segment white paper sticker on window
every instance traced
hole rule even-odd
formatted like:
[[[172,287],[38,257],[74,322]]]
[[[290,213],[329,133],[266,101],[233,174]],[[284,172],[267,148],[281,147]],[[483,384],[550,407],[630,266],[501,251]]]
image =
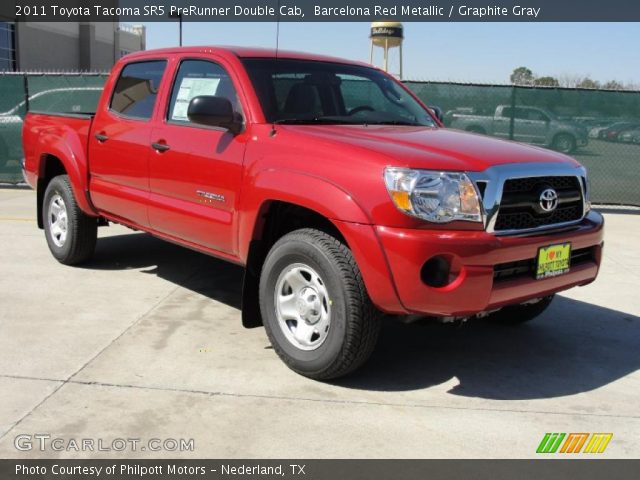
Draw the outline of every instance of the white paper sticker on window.
[[[184,78],[181,83],[172,113],[171,120],[188,121],[187,112],[190,101],[197,96],[206,95],[210,96],[215,95],[220,79],[218,78]]]

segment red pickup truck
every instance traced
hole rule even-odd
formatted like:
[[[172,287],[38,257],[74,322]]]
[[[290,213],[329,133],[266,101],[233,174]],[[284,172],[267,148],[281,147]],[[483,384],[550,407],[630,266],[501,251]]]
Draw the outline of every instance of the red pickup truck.
[[[98,227],[115,222],[245,266],[242,320],[246,327],[264,325],[273,347],[285,363],[296,372],[317,379],[335,378],[353,371],[370,356],[378,335],[382,314],[435,317],[445,321],[486,316],[501,322],[518,323],[534,318],[548,306],[556,292],[595,281],[603,243],[603,216],[590,209],[586,171],[577,161],[556,152],[443,128],[437,114],[394,78],[366,64],[313,55],[242,48],[190,47],[142,52],[126,56],[115,65],[95,113],[59,115],[28,113],[23,130],[25,179],[37,192],[38,223],[55,258],[67,266],[87,261],[94,251]]]

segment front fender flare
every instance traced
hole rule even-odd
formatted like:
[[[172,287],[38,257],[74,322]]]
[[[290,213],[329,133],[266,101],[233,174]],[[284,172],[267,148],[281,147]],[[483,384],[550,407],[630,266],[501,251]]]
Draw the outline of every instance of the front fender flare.
[[[255,175],[247,178],[247,185],[243,190],[241,198],[240,216],[241,220],[239,227],[238,238],[240,259],[246,260],[250,241],[254,238],[255,228],[270,202],[277,201],[289,203],[303,207],[313,211],[332,221],[342,221],[363,224],[371,224],[371,221],[350,193],[326,179],[295,171],[279,169],[270,169],[259,172]]]

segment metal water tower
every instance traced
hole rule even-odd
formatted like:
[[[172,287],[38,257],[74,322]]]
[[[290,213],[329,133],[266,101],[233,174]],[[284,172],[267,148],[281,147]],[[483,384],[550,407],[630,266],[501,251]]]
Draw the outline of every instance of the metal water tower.
[[[389,73],[389,51],[393,48],[399,48],[399,76],[402,80],[403,72],[402,47],[404,38],[403,33],[403,25],[399,22],[373,22],[371,25],[370,36],[371,42],[370,61],[373,65],[374,47],[379,47],[384,49],[384,62],[383,69]]]

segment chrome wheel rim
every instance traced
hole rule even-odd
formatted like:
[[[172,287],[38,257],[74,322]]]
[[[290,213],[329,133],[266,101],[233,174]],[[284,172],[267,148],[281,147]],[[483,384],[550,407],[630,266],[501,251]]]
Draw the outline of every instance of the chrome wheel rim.
[[[307,264],[296,263],[286,267],[280,274],[276,282],[274,302],[278,323],[286,339],[294,346],[299,349],[309,351],[319,348],[327,338],[330,326],[330,316],[331,304],[325,283],[317,272]]]
[[[68,221],[67,211],[65,203],[61,196],[58,194],[54,194],[49,202],[48,215],[48,222],[49,230],[53,243],[58,247],[64,246],[67,237]]]

